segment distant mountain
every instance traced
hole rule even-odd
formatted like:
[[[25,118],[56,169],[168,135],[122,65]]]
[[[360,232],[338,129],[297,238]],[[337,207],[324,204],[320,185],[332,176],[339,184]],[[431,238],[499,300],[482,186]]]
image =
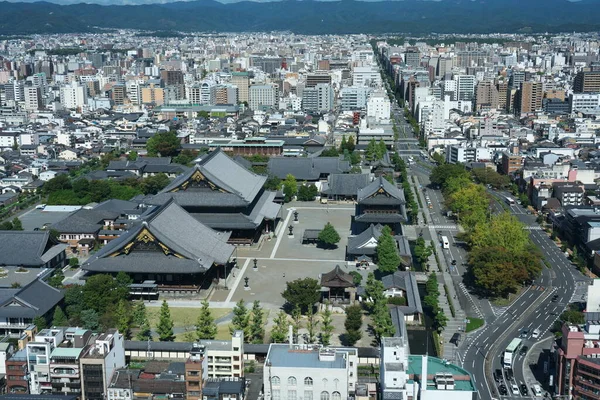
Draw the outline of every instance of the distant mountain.
[[[414,0],[369,2],[348,0],[336,1],[296,1],[256,2],[244,1],[226,4],[211,0],[123,6],[90,4],[59,5],[46,2],[24,3],[0,2],[0,34],[60,33],[93,31],[95,27],[104,28],[129,28],[156,31],[218,31],[289,31],[305,34],[385,33],[389,32],[422,34],[426,33],[559,32],[600,30],[600,19],[597,18],[600,0],[583,0],[576,2],[564,0],[460,0],[425,1]],[[122,0],[134,2],[143,0]]]

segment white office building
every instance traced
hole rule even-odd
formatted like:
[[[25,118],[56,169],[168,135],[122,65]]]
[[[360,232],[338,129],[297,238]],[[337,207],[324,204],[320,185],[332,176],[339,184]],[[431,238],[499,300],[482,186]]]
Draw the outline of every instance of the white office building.
[[[582,111],[586,110],[595,109],[600,107],[600,93],[596,93],[592,94],[588,93],[574,93],[570,95],[571,108],[572,112]]]
[[[475,76],[471,75],[458,75],[453,78],[456,82],[456,94],[457,92],[456,100],[470,101],[474,99],[475,95],[476,80]]]
[[[83,106],[87,104],[87,87],[78,83],[74,81],[69,85],[60,88],[60,101],[63,106],[68,109],[75,109]]]
[[[275,85],[266,84],[268,85],[252,85],[249,90],[249,107],[253,110],[257,110],[265,108],[269,108],[278,106],[279,95],[278,94],[278,87]]]
[[[369,87],[358,87],[350,86],[344,88],[340,90],[341,106],[342,111],[346,111],[363,110],[366,108],[368,98],[373,89]]]
[[[356,348],[325,348],[309,345],[279,344],[270,344],[263,371],[264,387],[264,400],[345,400],[354,395],[357,381],[357,374],[358,352]]]
[[[334,92],[333,88],[330,84],[320,83],[313,87],[307,87],[303,90],[302,97],[302,108],[307,111],[320,112],[328,112],[333,109],[334,99]]]
[[[391,109],[391,105],[390,101],[388,97],[384,91],[376,91],[371,94],[367,102],[367,117],[372,119],[378,123],[388,123],[390,119]]]
[[[382,82],[380,72],[376,66],[358,66],[353,69],[353,86],[365,86],[380,87]]]

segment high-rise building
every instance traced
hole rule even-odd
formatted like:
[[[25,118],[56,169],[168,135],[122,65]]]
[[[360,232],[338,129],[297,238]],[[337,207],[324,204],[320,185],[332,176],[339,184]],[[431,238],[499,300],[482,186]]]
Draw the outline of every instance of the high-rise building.
[[[34,86],[26,86],[24,89],[24,100],[25,104],[24,106],[27,111],[32,111],[39,110],[42,106],[42,95],[40,87]]]
[[[455,77],[457,89],[457,100],[470,101],[474,99],[475,95],[475,90],[476,80],[475,76],[471,75],[457,75]]]
[[[600,71],[579,71],[574,79],[573,87],[574,93],[600,93]]]
[[[75,109],[83,106],[87,104],[87,87],[74,81],[69,85],[63,86],[60,90],[60,101],[63,106],[68,109]]]
[[[183,72],[180,70],[162,70],[160,74],[162,80],[164,85],[166,86],[170,85],[183,84],[184,82]]]
[[[369,96],[373,89],[369,87],[358,87],[348,86],[350,87],[345,87],[340,90],[341,105],[342,111],[362,110],[366,108],[367,101]]]
[[[515,95],[514,113],[518,116],[531,113],[542,110],[543,86],[541,82],[526,81],[522,83],[521,88]]]
[[[376,67],[372,66],[368,66],[364,67],[355,67],[353,70],[353,86],[381,86],[381,75],[379,71]]]
[[[419,49],[415,47],[410,47],[412,48],[408,48],[404,54],[404,60],[406,65],[414,67],[419,67],[421,55]]]
[[[216,99],[215,104],[238,104],[238,88],[234,86],[230,85],[218,85],[216,88]]]
[[[479,111],[483,109],[499,109],[499,94],[497,89],[493,82],[485,80],[487,81],[481,81],[477,84],[476,97],[476,111]]]
[[[123,84],[115,84],[112,88],[111,93],[111,97],[115,105],[123,105],[125,101],[126,95],[126,86]]]
[[[230,83],[238,88],[238,94],[239,102],[249,102],[249,76],[248,72],[233,72],[231,78]]]
[[[197,343],[193,343],[189,358],[185,361],[186,400],[201,400],[203,397],[202,393],[203,383],[206,377],[207,367],[206,347]]]
[[[367,102],[367,117],[370,118],[379,123],[385,123],[389,122],[391,111],[391,104],[387,94],[383,91],[372,92]]]
[[[164,89],[153,83],[151,83],[141,89],[141,100],[143,104],[147,104],[162,105],[164,104]]]
[[[330,75],[328,74],[322,73],[318,73],[316,74],[309,74],[307,75],[305,87],[307,88],[312,87],[316,87],[318,83],[319,84],[331,84],[332,79]]]
[[[313,87],[307,87],[303,90],[302,99],[302,108],[307,111],[320,112],[328,112],[333,108],[334,102],[334,92],[332,87],[330,84],[320,83]]]
[[[249,107],[254,110],[274,107],[278,105],[278,98],[279,98],[277,85],[268,84],[266,85],[254,85],[250,86],[249,93]]]
[[[141,104],[141,86],[139,82],[134,80],[130,80],[126,82],[126,90],[127,96],[130,100],[132,104],[138,105]]]

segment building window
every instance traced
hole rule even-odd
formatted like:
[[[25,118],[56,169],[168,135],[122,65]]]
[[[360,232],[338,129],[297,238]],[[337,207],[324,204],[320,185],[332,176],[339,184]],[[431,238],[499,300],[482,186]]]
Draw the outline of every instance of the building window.
[[[272,400],[280,400],[280,390],[273,390],[272,393]]]
[[[311,390],[308,390],[304,391],[304,400],[313,400],[313,392]]]
[[[304,380],[304,385],[307,386],[313,386],[313,379],[310,377],[306,377]]]
[[[322,381],[323,386],[327,386],[328,382],[328,381],[325,377]]]
[[[332,394],[332,400],[341,400],[341,393],[337,391],[334,391]]]
[[[297,394],[296,390],[288,390],[287,396],[287,400],[297,400]]]
[[[296,378],[293,376],[292,376],[288,377],[287,385],[288,384],[290,386],[296,386],[297,382]]]
[[[330,396],[329,397],[329,392],[325,391],[322,391],[320,396],[320,400],[329,400]]]
[[[273,385],[275,385],[279,386],[280,384],[280,378],[277,376],[273,376],[271,379],[271,384]]]
[[[335,380],[334,378],[334,385],[335,389],[338,389],[339,381],[340,380],[336,378]]]

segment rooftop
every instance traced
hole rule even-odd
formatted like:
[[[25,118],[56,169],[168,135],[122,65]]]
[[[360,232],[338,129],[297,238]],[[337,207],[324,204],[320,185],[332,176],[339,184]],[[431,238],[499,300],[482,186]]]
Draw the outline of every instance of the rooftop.
[[[271,344],[269,352],[265,364],[269,363],[274,366],[292,368],[317,368],[346,369],[346,360],[343,354],[336,349],[331,349],[334,354],[334,358],[332,361],[319,359],[319,349],[317,348],[295,345],[291,346],[287,344]]]
[[[435,357],[427,356],[427,373],[429,378],[441,373],[451,374],[455,381],[455,391],[470,391],[474,392],[476,390],[474,384],[473,379],[468,371],[444,360]],[[422,364],[424,357],[420,355],[409,355],[408,370],[408,374],[416,377],[421,375],[422,369]],[[432,379],[428,379],[427,390],[436,390]]]

